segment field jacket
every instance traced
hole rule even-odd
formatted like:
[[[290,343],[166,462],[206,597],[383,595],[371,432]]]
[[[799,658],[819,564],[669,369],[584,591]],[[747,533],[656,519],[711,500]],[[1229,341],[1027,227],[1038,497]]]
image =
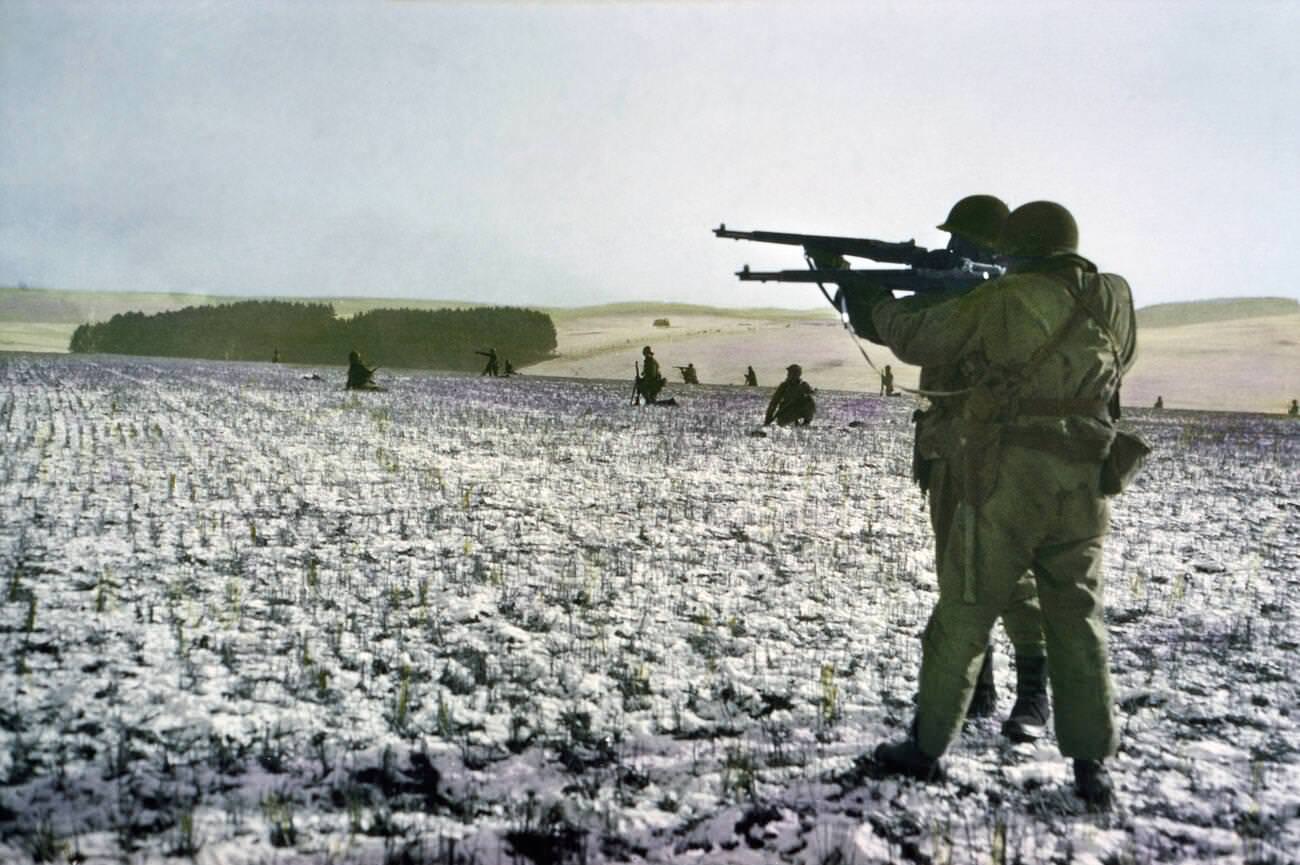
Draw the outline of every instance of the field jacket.
[[[1042,260],[945,302],[930,305],[882,298],[870,308],[870,326],[901,361],[921,366],[957,368],[966,387],[961,394],[935,399],[952,423],[932,446],[938,456],[951,461],[964,477],[965,499],[975,504],[991,492],[1003,444],[1033,447],[1069,459],[1102,461],[1114,437],[1113,423],[1105,410],[1136,355],[1136,327],[1130,288],[1122,276],[1098,273],[1088,260],[1072,255]],[[1030,364],[1041,348],[1054,342],[1047,352]]]

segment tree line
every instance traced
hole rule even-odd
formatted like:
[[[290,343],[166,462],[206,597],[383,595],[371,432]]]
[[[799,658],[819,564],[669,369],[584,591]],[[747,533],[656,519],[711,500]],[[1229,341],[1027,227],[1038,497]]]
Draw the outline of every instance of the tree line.
[[[196,306],[150,315],[137,312],[118,314],[106,322],[79,325],[71,338],[69,349],[75,353],[108,353],[213,359],[269,361],[276,352],[282,362],[313,364],[341,364],[352,349],[359,351],[368,364],[387,367],[474,370],[481,368],[484,360],[474,352],[494,347],[499,356],[519,367],[551,357],[557,345],[554,325],[549,315],[533,310],[511,307],[482,307],[438,310],[376,309],[341,320],[330,304],[261,300],[211,306]]]

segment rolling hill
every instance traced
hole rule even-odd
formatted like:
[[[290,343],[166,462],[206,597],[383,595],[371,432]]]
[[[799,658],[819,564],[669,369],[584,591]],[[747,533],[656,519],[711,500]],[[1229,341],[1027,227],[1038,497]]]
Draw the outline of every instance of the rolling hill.
[[[880,386],[877,370],[891,364],[899,386],[915,387],[917,370],[899,363],[888,351],[849,337],[831,310],[735,309],[693,305],[638,302],[571,308],[546,308],[557,328],[557,357],[528,368],[529,374],[630,380],[642,345],[652,344],[670,379],[678,379],[674,366],[694,363],[704,384],[739,384],[746,365],[754,365],[761,385],[776,384],[788,363],[799,362],[816,387],[873,392]],[[1300,393],[1300,302],[1285,298],[1239,298],[1153,305],[1139,310],[1140,336],[1139,360],[1125,382],[1124,399],[1128,405],[1149,405],[1162,395],[1167,408],[1277,412]],[[102,293],[0,287],[0,350],[64,352],[75,326],[128,311],[151,313],[187,306],[229,302],[246,298],[190,294]],[[353,298],[312,298],[333,304],[340,316],[382,307],[431,309],[477,305],[461,301]],[[654,325],[657,319],[668,319],[668,327]]]

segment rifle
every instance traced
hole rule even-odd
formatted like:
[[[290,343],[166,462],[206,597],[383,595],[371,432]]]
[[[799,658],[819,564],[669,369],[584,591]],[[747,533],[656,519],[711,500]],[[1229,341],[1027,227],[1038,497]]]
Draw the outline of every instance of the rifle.
[[[747,264],[735,275],[742,281],[831,284],[850,289],[855,286],[876,286],[893,290],[917,293],[952,291],[967,291],[987,280],[1002,275],[1002,269],[995,265],[987,265],[968,262],[968,267],[937,270],[917,268],[897,269],[871,268],[855,270],[849,269],[825,269],[762,271],[752,271]]]
[[[634,362],[635,375],[633,385],[632,399],[631,404],[639,407],[641,400],[641,393],[640,389],[641,377],[639,362]]]
[[[716,237],[767,243],[801,246],[810,257],[819,258],[827,255],[860,257],[883,263],[915,265],[930,251],[923,247],[918,247],[913,239],[903,242],[889,242],[872,239],[762,231],[739,231],[727,229],[724,222],[713,231]]]
[[[714,232],[717,237],[802,246],[809,269],[805,271],[751,271],[748,265],[735,274],[743,281],[833,284],[845,287],[855,285],[875,285],[899,291],[922,292],[957,290],[965,291],[988,279],[1003,275],[1005,268],[996,264],[973,261],[950,250],[930,250],[916,245],[915,241],[889,242],[872,239],[760,231],[747,232],[728,230],[723,222]],[[844,260],[845,255],[866,258],[883,263],[907,265],[907,269],[849,269]]]

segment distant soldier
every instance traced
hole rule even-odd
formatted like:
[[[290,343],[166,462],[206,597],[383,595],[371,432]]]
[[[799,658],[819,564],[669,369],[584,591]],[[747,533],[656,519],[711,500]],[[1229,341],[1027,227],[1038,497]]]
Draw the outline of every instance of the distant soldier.
[[[277,347],[273,349],[273,353],[271,363],[280,363],[281,360],[279,351]]]
[[[744,383],[746,386],[755,387],[758,385],[757,377],[752,365],[746,367],[747,369],[744,378]]]
[[[375,370],[364,365],[359,354],[356,350],[352,350],[349,355],[349,364],[346,389],[365,389],[369,390],[378,389],[372,380]]]
[[[891,367],[887,364],[881,374],[881,381],[880,394],[886,396],[893,396],[895,393],[893,384],[894,378]]]
[[[1163,395],[1158,395],[1153,407],[1154,409],[1159,410],[1164,408]]]
[[[499,364],[497,354],[494,348],[489,348],[487,352],[481,351],[476,351],[476,353],[488,359],[484,369],[481,374],[495,377],[499,375]]]
[[[697,372],[692,362],[685,366],[677,366],[681,374],[685,384],[698,385],[699,383]]]
[[[1289,407],[1287,414],[1291,417],[1295,417],[1300,416],[1300,403],[1295,399],[1293,399]]]
[[[637,396],[644,399],[649,405],[657,402],[657,397],[666,383],[666,379],[661,374],[659,364],[650,346],[644,346],[643,351],[643,366],[636,380],[635,391]]]
[[[792,364],[787,367],[787,377],[776,388],[769,403],[763,425],[769,425],[775,420],[778,425],[783,426],[794,424],[807,426],[811,421],[815,413],[814,389],[806,382],[801,379],[801,365]]]
[[[508,357],[504,362],[505,367],[504,370],[504,376],[509,377],[515,375],[516,371]]]

